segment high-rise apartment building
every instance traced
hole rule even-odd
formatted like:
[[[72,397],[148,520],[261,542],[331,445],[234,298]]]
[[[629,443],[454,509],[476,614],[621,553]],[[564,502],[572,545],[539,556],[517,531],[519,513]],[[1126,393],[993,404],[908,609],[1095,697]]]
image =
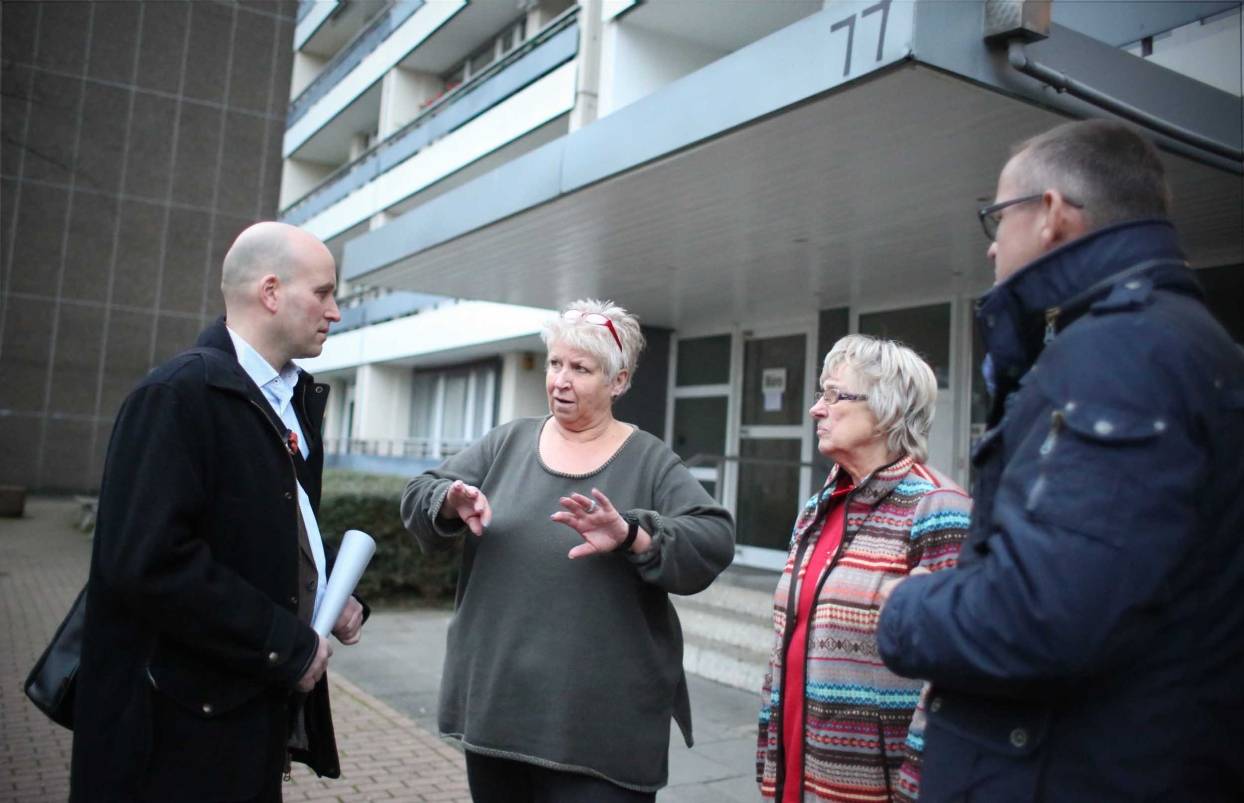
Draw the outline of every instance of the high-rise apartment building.
[[[935,368],[940,387],[930,461],[966,483],[970,448],[985,413],[971,309],[993,280],[975,210],[993,197],[996,176],[1012,144],[1070,118],[1122,116],[1158,142],[1174,189],[1176,224],[1218,310],[1240,338],[1244,266],[1240,2],[1037,3],[1020,0],[796,0],[721,3],[714,0],[586,0],[322,2],[300,4],[284,155],[281,216],[329,241],[342,266],[347,318],[310,367],[339,388],[327,427],[346,463],[410,467],[460,448],[499,420],[544,411],[538,328],[545,310],[582,296],[609,297],[637,312],[654,334],[622,417],[640,421],[670,443],[738,517],[739,564],[780,566],[794,509],[825,476],[806,413],[821,358],[836,337],[855,331],[899,337],[921,351]]]

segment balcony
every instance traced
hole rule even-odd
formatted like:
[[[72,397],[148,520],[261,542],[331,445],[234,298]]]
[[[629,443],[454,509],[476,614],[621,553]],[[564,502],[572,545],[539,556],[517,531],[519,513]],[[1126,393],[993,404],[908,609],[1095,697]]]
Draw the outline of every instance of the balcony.
[[[296,225],[302,225],[421,151],[430,144],[457,130],[574,58],[578,48],[577,5],[551,22],[545,29],[484,71],[437,100],[401,129],[360,156],[331,174],[315,189],[288,207],[282,215],[282,221]],[[409,194],[419,190],[418,186],[409,188]],[[373,215],[384,207],[369,210]]]
[[[400,26],[424,4],[422,0],[400,0],[378,16],[326,65],[321,73],[290,103],[287,115],[287,128],[291,128],[304,117],[308,110],[353,70]]]
[[[301,23],[310,13],[316,5],[316,0],[299,0],[299,2],[296,14],[296,22]]]
[[[432,308],[447,299],[439,296],[398,291],[368,300],[358,305],[340,309],[341,320],[332,326],[332,335],[398,318]]]
[[[350,113],[360,96],[379,91],[381,82],[386,73],[417,49],[430,36],[467,6],[466,0],[440,0],[430,3],[419,0],[398,0],[375,11],[377,4],[348,3],[340,7],[345,9],[309,41],[303,51],[331,58],[289,105],[282,149],[282,157],[303,156],[303,150],[320,132]],[[336,43],[347,35],[351,38],[340,44]]]

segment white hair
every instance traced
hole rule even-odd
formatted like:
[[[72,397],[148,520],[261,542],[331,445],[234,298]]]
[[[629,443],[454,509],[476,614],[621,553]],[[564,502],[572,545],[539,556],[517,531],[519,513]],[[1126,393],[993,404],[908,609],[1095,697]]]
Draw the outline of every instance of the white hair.
[[[889,451],[923,462],[927,460],[928,436],[933,420],[937,395],[937,380],[931,367],[913,350],[895,341],[856,334],[844,337],[836,342],[825,358],[820,380],[822,387],[830,375],[842,367],[850,368],[866,386],[850,390],[868,395],[866,403],[878,422],[879,431],[885,436]]]
[[[544,326],[541,335],[547,349],[556,343],[591,354],[602,366],[609,382],[625,369],[628,378],[619,395],[629,389],[636,370],[639,356],[645,343],[637,317],[609,300],[581,299],[567,304],[559,311],[559,315]],[[565,320],[561,315],[570,310],[577,310],[585,314],[594,313],[602,315],[611,321],[621,343],[621,350],[607,326],[589,323],[581,319],[573,321]]]

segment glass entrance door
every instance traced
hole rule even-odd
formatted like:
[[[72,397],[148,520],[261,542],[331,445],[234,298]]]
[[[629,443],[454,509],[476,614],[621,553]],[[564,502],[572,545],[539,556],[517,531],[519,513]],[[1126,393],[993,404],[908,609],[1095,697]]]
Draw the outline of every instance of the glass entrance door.
[[[954,376],[952,362],[952,303],[926,305],[859,314],[857,331],[864,334],[896,340],[911,348],[929,363],[937,379],[938,395],[928,445],[928,464],[954,478],[959,472],[955,446],[955,433],[956,395],[950,379]]]
[[[791,529],[799,506],[806,495],[810,472],[805,464],[810,443],[806,421],[810,399],[808,380],[808,333],[743,338],[737,476],[734,499],[740,563],[780,569],[785,559]]]

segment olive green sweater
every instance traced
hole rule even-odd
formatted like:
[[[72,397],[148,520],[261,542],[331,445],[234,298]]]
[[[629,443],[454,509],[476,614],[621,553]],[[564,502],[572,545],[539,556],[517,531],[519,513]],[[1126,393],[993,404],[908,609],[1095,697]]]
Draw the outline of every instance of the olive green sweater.
[[[600,777],[632,790],[653,791],[667,783],[669,722],[674,716],[691,746],[690,710],[682,664],[681,628],[667,593],[691,594],[706,588],[733,559],[733,522],[663,442],[637,429],[604,466],[588,475],[569,475],[548,469],[537,454],[543,419],[521,419],[496,428],[471,447],[409,482],[401,503],[402,520],[426,551],[465,536],[455,615],[449,629],[439,712],[441,734],[459,739],[467,750]],[[570,527],[549,520],[561,497],[577,491],[587,495],[598,487],[619,511],[633,512],[654,541],[642,554],[607,553],[570,561],[566,554],[583,539]],[[483,535],[477,539],[458,521],[452,531],[436,520],[451,482],[458,479],[483,489],[494,515]]]

